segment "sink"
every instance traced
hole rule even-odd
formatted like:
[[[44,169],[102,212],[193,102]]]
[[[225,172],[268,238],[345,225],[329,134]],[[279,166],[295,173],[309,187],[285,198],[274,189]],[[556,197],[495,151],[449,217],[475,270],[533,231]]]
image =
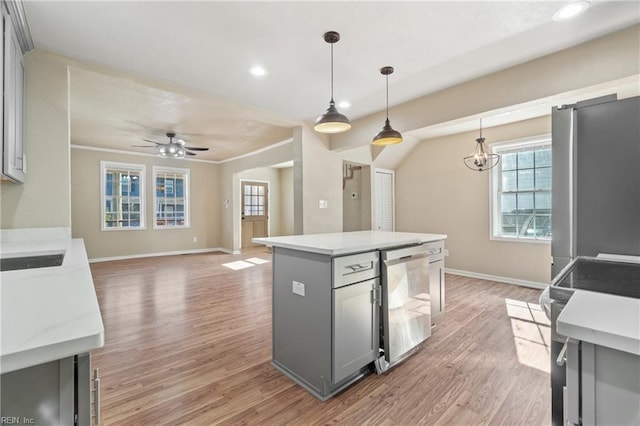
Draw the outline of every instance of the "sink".
[[[0,271],[6,271],[30,269],[61,266],[64,259],[64,252],[60,253],[34,254],[26,256],[20,256],[0,258]]]

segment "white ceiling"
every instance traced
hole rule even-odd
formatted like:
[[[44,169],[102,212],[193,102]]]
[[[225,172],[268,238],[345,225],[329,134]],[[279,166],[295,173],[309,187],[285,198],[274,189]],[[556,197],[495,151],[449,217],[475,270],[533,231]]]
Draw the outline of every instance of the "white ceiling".
[[[316,1],[259,2],[177,1],[33,1],[26,0],[24,6],[35,46],[141,77],[136,83],[123,85],[116,76],[109,78],[79,70],[74,73],[81,83],[72,84],[72,140],[89,145],[125,149],[142,138],[159,138],[167,129],[186,134],[190,144],[211,147],[211,151],[197,158],[220,160],[230,158],[282,140],[296,122],[313,120],[328,107],[330,49],[321,36],[328,30],[340,31],[341,39],[335,46],[335,101],[350,100],[352,107],[341,111],[353,119],[384,109],[384,79],[378,71],[381,66],[392,65],[397,71],[389,78],[390,105],[399,103],[566,48],[640,22],[640,3],[636,1],[594,1],[585,14],[570,22],[553,22],[550,17],[565,2],[549,1],[346,2]],[[248,74],[249,67],[260,64],[267,68],[268,76],[258,79]],[[157,93],[143,97],[144,88],[145,78]],[[99,108],[94,105],[96,97],[104,102]]]

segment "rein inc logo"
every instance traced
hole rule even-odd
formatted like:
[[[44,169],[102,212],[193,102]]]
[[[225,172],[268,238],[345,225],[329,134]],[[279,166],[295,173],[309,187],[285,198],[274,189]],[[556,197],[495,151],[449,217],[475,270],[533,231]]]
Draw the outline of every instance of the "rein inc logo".
[[[13,425],[18,425],[23,424],[27,425],[32,424],[36,424],[35,419],[30,417],[10,416],[4,416],[0,417],[0,424]]]

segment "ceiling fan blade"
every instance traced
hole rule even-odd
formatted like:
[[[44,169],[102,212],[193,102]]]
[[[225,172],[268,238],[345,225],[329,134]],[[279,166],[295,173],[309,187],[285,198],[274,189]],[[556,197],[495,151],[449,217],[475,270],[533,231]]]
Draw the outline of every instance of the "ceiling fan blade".
[[[146,139],[141,139],[147,142],[156,144],[157,145],[163,145],[163,144],[158,142]]]
[[[187,150],[196,151],[208,151],[209,149],[210,148],[194,147],[189,147],[185,146],[184,148]]]
[[[196,156],[197,154],[187,151],[185,151],[185,155],[192,156]]]
[[[157,148],[155,146],[145,145],[131,145],[131,147],[135,147],[148,148],[155,148],[153,149]]]

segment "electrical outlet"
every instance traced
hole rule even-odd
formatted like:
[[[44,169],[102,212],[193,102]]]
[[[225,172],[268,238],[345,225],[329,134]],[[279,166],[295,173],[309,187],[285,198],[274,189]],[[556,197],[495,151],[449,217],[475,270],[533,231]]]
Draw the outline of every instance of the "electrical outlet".
[[[324,209],[328,208],[328,201],[326,200],[319,200],[319,207],[320,209]]]
[[[293,281],[292,284],[292,289],[293,293],[301,296],[305,296],[305,285],[306,284],[295,281]]]
[[[447,257],[449,256],[449,251],[448,249],[444,249],[444,256]]]
[[[193,242],[196,243],[197,243],[198,239],[197,236],[194,236],[193,238]]]

